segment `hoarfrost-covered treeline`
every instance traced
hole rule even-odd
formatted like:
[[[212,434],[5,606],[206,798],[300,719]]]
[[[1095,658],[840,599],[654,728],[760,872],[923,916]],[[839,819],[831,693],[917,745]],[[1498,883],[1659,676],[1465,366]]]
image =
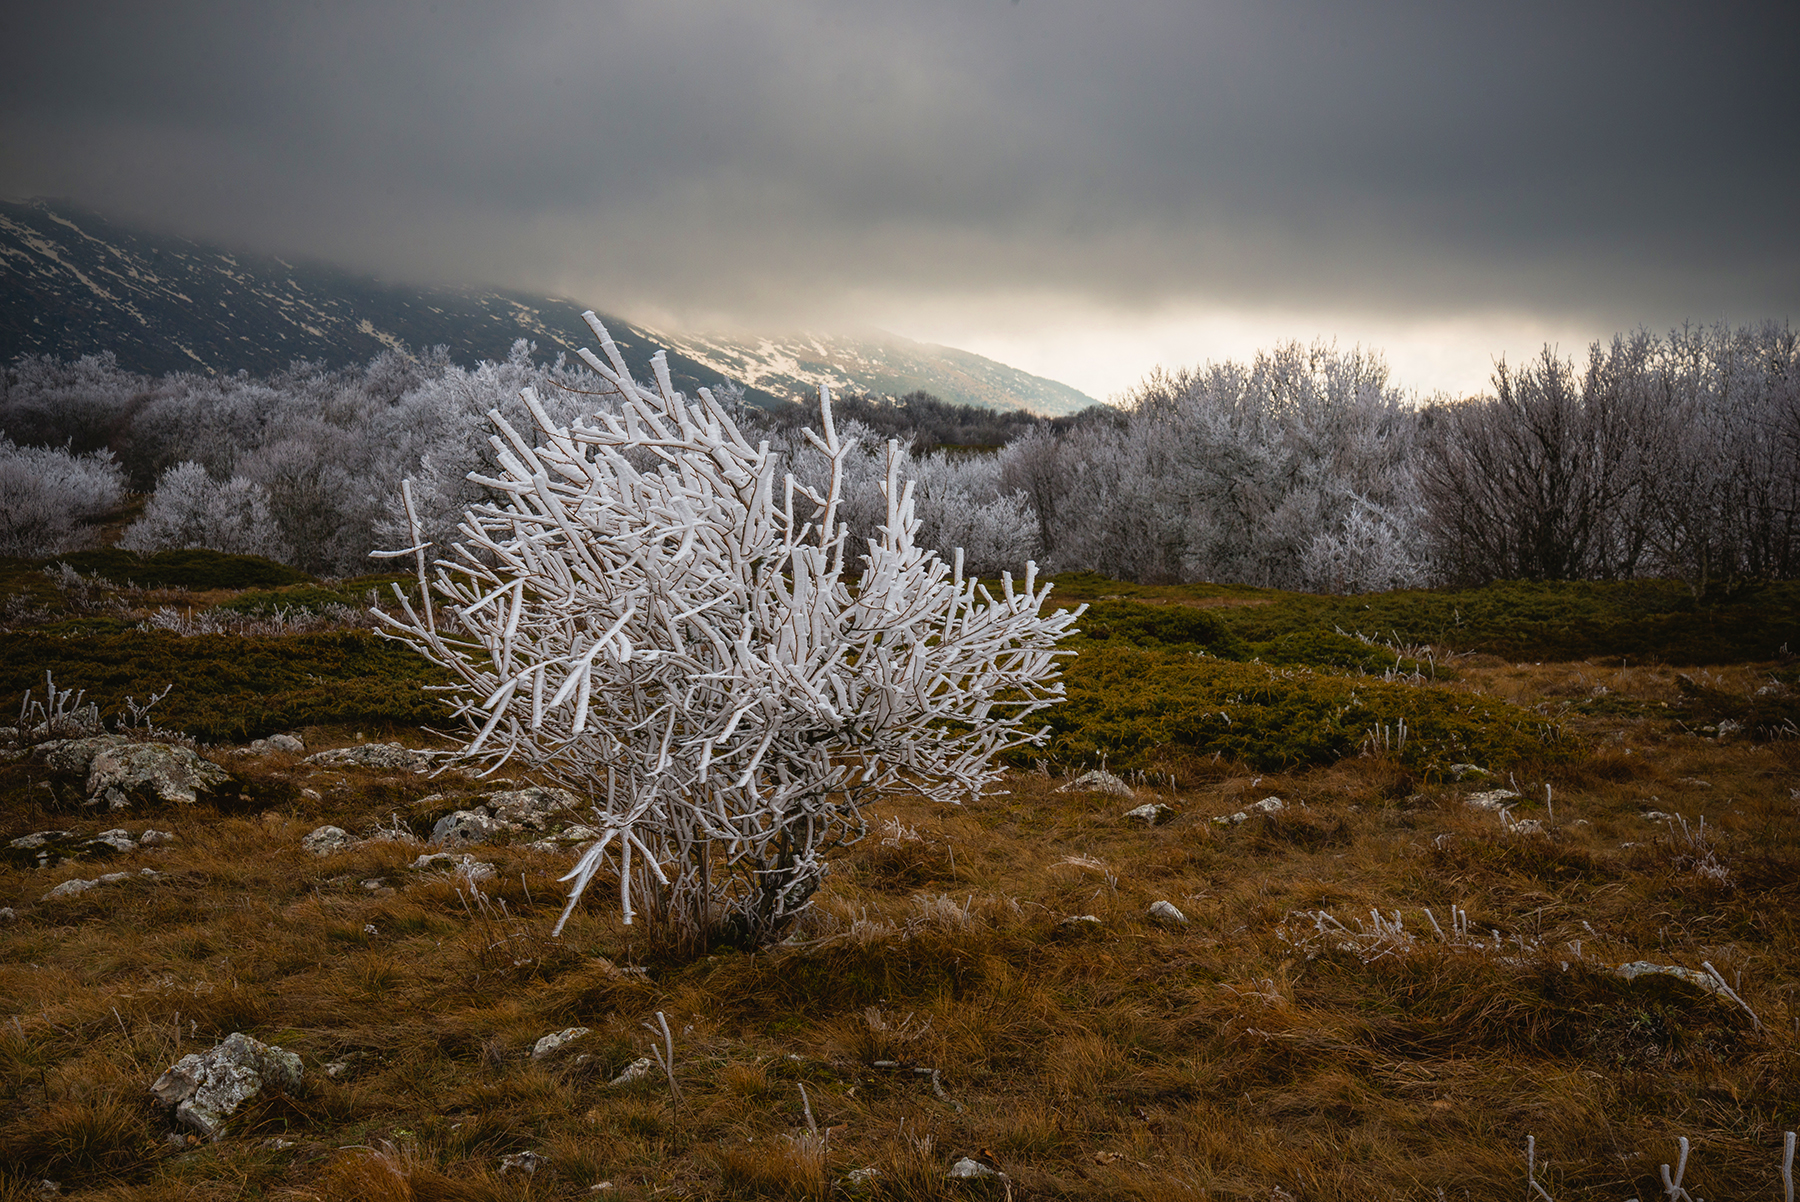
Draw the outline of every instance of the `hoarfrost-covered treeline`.
[[[1800,364],[1793,329],[1775,324],[1624,335],[1589,348],[1583,364],[1548,351],[1526,364],[1498,366],[1490,395],[1461,401],[1412,398],[1395,386],[1378,354],[1291,343],[1242,362],[1151,374],[1114,410],[1027,427],[996,453],[912,453],[902,470],[916,478],[921,542],[946,553],[961,545],[971,570],[991,575],[1033,557],[1053,570],[1089,569],[1144,582],[1216,580],[1338,593],[1511,578],[1681,577],[1701,592],[1749,579],[1790,578],[1800,571]],[[264,554],[327,576],[367,571],[367,550],[408,540],[391,482],[412,476],[429,538],[444,545],[480,490],[466,476],[493,468],[487,411],[526,423],[518,392],[530,385],[559,421],[619,403],[609,385],[580,366],[536,363],[522,342],[506,361],[463,368],[441,353],[385,353],[361,368],[331,370],[303,363],[273,377],[133,376],[102,355],[69,362],[23,358],[0,379],[0,553],[48,555],[77,546],[127,489],[152,495],[123,544],[136,550],[191,546]],[[845,513],[856,541],[872,537],[883,516],[884,434],[845,422],[861,448],[846,464]],[[790,423],[741,410],[805,482],[826,470]]]

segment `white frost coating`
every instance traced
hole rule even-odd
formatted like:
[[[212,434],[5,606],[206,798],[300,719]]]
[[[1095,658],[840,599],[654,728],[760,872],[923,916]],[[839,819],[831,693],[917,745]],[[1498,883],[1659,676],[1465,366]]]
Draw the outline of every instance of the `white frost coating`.
[[[1061,697],[1055,646],[1080,611],[1041,613],[1050,590],[1027,562],[1022,590],[1005,573],[1000,597],[917,544],[911,482],[899,479],[900,451],[889,443],[885,522],[851,574],[839,503],[844,461],[856,445],[836,432],[827,388],[820,391],[821,432],[806,435],[832,466],[823,490],[775,477],[777,459],[766,443],[752,446],[706,388],[693,404],[674,391],[661,353],[653,362],[656,390],[638,386],[601,322],[585,314],[607,358],[582,350],[582,359],[624,396],[620,407],[566,427],[555,425],[531,388],[520,393],[540,430],[529,440],[493,411],[498,476],[473,478],[500,499],[467,510],[453,558],[436,560],[429,581],[420,528],[402,555],[417,554],[425,601],[389,632],[457,675],[452,704],[475,733],[463,753],[495,768],[516,755],[592,798],[600,835],[566,879],[575,882],[563,918],[603,868],[617,870],[625,922],[633,918],[634,892],[651,886],[662,908],[698,932],[726,929],[753,943],[776,937],[808,902],[826,870],[823,851],[864,833],[860,804],[879,790],[907,786],[942,802],[975,795],[999,775],[991,760],[999,750],[1041,739],[1023,720]]]

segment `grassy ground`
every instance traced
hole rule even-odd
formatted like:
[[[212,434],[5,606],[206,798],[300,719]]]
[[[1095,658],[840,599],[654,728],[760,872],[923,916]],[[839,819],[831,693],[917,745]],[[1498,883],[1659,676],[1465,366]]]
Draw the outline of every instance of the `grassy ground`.
[[[1781,736],[1794,681],[1788,661],[1605,664],[1465,654],[1383,679],[1366,665],[1284,665],[1318,689],[1395,690],[1411,704],[1556,727],[1558,745],[1494,743],[1484,780],[1370,739],[1268,766],[1184,736],[1148,740],[1127,772],[1144,800],[1176,811],[1158,827],[1122,817],[1137,800],[1062,789],[1077,757],[1012,772],[998,793],[956,810],[892,799],[869,838],[843,855],[797,939],[767,952],[677,959],[648,927],[623,928],[598,884],[559,940],[549,938],[570,856],[516,845],[477,849],[498,871],[479,885],[408,866],[422,849],[386,841],[315,859],[298,842],[317,824],[423,831],[489,785],[210,752],[239,777],[236,803],[209,809],[98,815],[55,810],[29,760],[0,766],[0,833],[168,829],[176,842],[102,861],[1,868],[0,1197],[35,1197],[47,1178],[67,1196],[114,1198],[534,1199],[692,1197],[1413,1199],[1524,1197],[1526,1137],[1536,1137],[1537,1179],[1557,1201],[1662,1197],[1657,1168],[1693,1140],[1685,1186],[1698,1198],[1778,1199],[1781,1134],[1800,1124],[1800,740]],[[174,1145],[145,1087],[178,1058],[240,1030],[300,1054],[304,1085],[243,1112],[220,1143]],[[607,1083],[650,1049],[659,1010],[674,1034],[679,1103],[659,1074],[620,1088]],[[1198,660],[1184,637],[1147,638],[1084,649],[1088,668],[1135,654]],[[1621,979],[1619,963],[1718,968],[1746,1005],[1665,974]],[[1235,630],[1223,672],[1271,671],[1252,648],[1307,629]],[[314,748],[416,729],[295,721]],[[145,867],[163,874],[42,901],[59,881]],[[953,1183],[945,1172],[958,1156],[989,1156],[1011,1180]],[[1524,798],[1507,818],[1466,804],[1469,793],[1515,783]],[[532,1060],[535,1040],[573,1025],[591,1029],[556,1058]],[[1279,598],[1218,613],[1308,611],[1316,599]],[[1147,917],[1153,901],[1171,901],[1189,921],[1173,928]],[[523,1151],[549,1158],[532,1174],[499,1166]],[[1770,720],[1720,739],[1719,725],[1755,712]],[[1284,809],[1216,824],[1272,795]]]

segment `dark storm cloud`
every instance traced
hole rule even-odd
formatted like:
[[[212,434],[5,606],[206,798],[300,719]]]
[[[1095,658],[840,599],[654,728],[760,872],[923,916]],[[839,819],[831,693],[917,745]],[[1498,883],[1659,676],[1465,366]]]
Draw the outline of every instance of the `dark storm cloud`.
[[[1114,306],[1188,302],[1358,308],[1408,314],[1485,306],[1613,314],[1626,321],[1792,313],[1800,286],[1794,23],[1778,6],[1070,3],[457,3],[34,5],[1,18],[10,66],[0,83],[0,193],[61,195],[180,231],[423,278],[475,279],[578,291],[600,303],[797,312],[855,292],[1047,291]]]

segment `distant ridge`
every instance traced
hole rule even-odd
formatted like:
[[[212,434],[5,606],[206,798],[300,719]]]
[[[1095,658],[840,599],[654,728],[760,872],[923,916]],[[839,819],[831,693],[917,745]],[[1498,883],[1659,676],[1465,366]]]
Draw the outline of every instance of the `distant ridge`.
[[[21,203],[0,201],[0,364],[31,353],[68,358],[111,350],[126,369],[153,374],[175,371],[269,374],[303,358],[335,366],[366,361],[385,348],[446,346],[459,363],[504,359],[517,338],[534,340],[541,356],[568,353],[593,342],[577,302],[504,290],[428,288],[389,283],[327,265],[230,252],[186,239],[133,229],[66,202],[40,199]],[[826,382],[839,391],[895,396],[922,389],[951,402],[1053,415],[1077,411],[1096,402],[1072,388],[963,351],[917,343],[875,331],[861,337],[738,340],[652,331],[622,318],[601,317],[636,376],[647,379],[654,350],[666,347],[673,383],[686,392],[735,380],[760,405],[801,398]]]

